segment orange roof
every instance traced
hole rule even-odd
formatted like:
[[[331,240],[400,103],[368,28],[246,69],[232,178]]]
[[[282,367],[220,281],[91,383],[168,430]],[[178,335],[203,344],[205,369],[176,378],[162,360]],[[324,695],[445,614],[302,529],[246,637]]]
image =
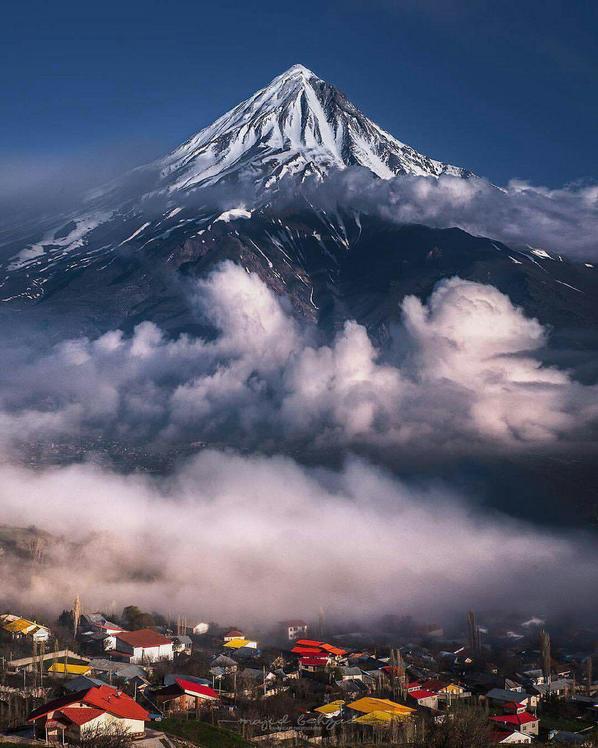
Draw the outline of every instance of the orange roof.
[[[324,643],[320,645],[322,649],[334,655],[341,656],[345,655],[348,651],[329,644]]]
[[[320,647],[324,643],[322,642],[313,640],[303,639],[297,639],[295,643],[298,645],[309,647]]]

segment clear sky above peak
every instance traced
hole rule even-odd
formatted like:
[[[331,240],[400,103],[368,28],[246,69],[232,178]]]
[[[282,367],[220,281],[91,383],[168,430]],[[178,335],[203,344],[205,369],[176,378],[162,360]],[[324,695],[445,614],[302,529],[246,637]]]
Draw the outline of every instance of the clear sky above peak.
[[[595,179],[598,171],[598,4],[580,1],[532,0],[521,2],[417,0],[305,0],[302,4],[265,0],[259,3],[140,0],[94,3],[33,1],[5,5],[0,33],[0,169],[17,171],[41,164],[79,164],[115,172],[162,155],[290,67],[300,64],[341,89],[365,114],[402,141],[435,158],[461,165],[500,184],[514,177],[554,186],[580,179]]]

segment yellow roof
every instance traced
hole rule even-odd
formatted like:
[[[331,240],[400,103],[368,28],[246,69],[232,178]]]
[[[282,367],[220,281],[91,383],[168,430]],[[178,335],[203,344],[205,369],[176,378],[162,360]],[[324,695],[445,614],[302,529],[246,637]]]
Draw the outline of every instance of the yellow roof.
[[[23,633],[35,626],[33,622],[23,618],[20,618],[16,620],[4,625],[4,630],[15,633]]]
[[[314,711],[324,714],[337,713],[346,702],[342,700],[337,700],[321,706],[314,709]]]
[[[56,673],[64,673],[76,675],[83,675],[89,672],[91,669],[89,665],[82,665],[59,662],[55,662],[49,667],[49,672]]]
[[[374,726],[382,724],[386,725],[394,719],[396,719],[398,715],[394,715],[388,712],[382,711],[373,711],[362,715],[352,721],[356,723],[370,725]]]
[[[224,646],[230,648],[237,649],[251,644],[251,640],[249,640],[242,638],[235,638],[225,643]]]
[[[384,712],[397,717],[408,717],[416,710],[388,699],[383,699],[372,697],[365,697],[348,704],[349,708],[368,714],[374,712]]]

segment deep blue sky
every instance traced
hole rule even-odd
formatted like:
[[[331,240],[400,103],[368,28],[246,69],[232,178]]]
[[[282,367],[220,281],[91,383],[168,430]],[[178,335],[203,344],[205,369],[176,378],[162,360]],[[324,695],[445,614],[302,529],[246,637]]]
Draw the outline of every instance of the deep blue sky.
[[[549,185],[598,176],[598,2],[577,0],[491,0],[329,0],[292,2],[260,0],[206,2],[177,0],[27,1],[3,3],[0,38],[0,168],[26,174],[33,164],[82,163],[83,169],[118,170],[161,155],[291,65],[299,61],[342,89],[367,115],[402,140],[435,157],[467,167],[501,184],[513,176]]]

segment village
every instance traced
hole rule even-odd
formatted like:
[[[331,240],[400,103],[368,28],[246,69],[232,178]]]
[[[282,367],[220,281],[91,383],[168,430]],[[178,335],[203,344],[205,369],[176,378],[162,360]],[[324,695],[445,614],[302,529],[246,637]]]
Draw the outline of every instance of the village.
[[[367,746],[382,745],[467,747],[526,744],[598,746],[598,683],[592,679],[592,659],[596,646],[596,631],[579,627],[564,644],[561,634],[552,639],[541,618],[531,618],[509,628],[504,622],[465,611],[460,631],[446,631],[438,624],[420,624],[408,617],[387,616],[372,630],[352,631],[326,623],[323,613],[316,621],[286,620],[256,631],[178,616],[174,620],[129,606],[119,613],[86,612],[78,599],[54,621],[42,621],[14,610],[0,615],[0,741],[7,745],[80,745],[125,748],[132,743],[149,748],[189,748],[193,746]]]

